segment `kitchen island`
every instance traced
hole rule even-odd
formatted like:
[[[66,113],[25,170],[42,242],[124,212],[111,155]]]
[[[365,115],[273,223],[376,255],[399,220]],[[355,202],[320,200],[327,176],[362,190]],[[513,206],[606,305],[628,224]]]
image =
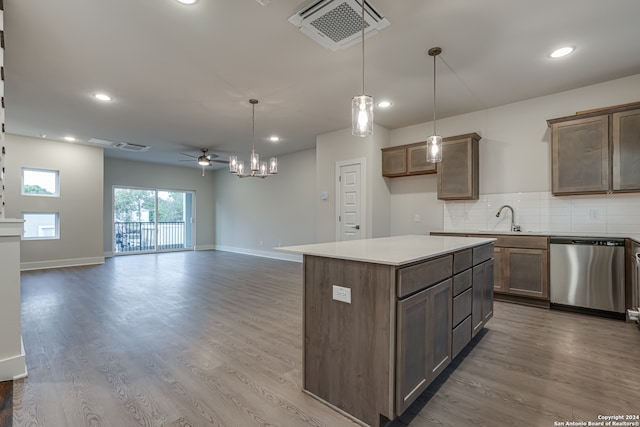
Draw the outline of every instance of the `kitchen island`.
[[[303,254],[304,267],[303,318],[304,339],[303,352],[303,389],[308,393],[364,425],[381,426],[400,415],[415,400],[482,328],[493,314],[493,239],[431,236],[398,236],[394,237],[285,247],[279,250]]]

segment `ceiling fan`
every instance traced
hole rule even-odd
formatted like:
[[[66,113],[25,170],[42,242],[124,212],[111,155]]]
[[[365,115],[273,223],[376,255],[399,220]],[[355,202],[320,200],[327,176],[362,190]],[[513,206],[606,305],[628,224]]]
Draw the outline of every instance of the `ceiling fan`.
[[[185,153],[181,153],[179,154],[192,158],[190,159],[179,160],[182,161],[187,161],[191,162],[193,161],[197,161],[198,165],[202,166],[202,176],[204,176],[204,170],[205,166],[211,166],[213,162],[217,163],[228,164],[229,162],[228,160],[218,159],[219,155],[213,153],[211,154],[207,154],[208,150],[207,148],[203,148],[199,151],[201,151],[203,155],[197,156]]]

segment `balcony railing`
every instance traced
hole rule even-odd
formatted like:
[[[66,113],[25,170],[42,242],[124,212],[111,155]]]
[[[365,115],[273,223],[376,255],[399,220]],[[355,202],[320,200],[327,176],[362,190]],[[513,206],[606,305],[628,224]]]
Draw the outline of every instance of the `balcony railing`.
[[[156,250],[156,224],[153,222],[114,222],[114,232],[115,252],[123,252],[152,251]],[[186,248],[185,228],[186,223],[184,222],[157,222],[157,250],[176,249]]]

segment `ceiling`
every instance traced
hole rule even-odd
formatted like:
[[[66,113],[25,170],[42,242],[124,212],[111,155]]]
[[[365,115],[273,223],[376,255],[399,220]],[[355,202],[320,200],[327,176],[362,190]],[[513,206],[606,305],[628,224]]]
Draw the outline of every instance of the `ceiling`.
[[[194,5],[185,6],[174,0],[4,0],[6,129],[8,133],[58,140],[69,134],[84,142],[96,138],[151,146],[149,152],[137,153],[107,148],[104,155],[185,166],[181,151],[196,155],[203,146],[224,157],[234,153],[248,158],[251,141],[251,109],[248,98],[260,99],[256,109],[256,150],[263,156],[280,155],[314,147],[317,135],[350,127],[352,96],[361,94],[361,44],[333,52],[319,45],[287,21],[306,4],[306,0],[263,0],[264,6],[255,0],[200,0]],[[391,24],[365,41],[366,91],[376,102],[385,98],[393,102],[392,108],[375,110],[375,123],[390,129],[428,121],[432,116],[433,59],[424,53],[432,46],[442,47],[437,70],[438,118],[444,118],[640,73],[640,2],[636,0],[428,0],[368,0]],[[550,59],[550,51],[564,45],[576,46],[575,53],[562,59]],[[97,102],[91,95],[103,91],[114,97],[110,103]],[[274,134],[282,138],[277,144],[266,139]]]

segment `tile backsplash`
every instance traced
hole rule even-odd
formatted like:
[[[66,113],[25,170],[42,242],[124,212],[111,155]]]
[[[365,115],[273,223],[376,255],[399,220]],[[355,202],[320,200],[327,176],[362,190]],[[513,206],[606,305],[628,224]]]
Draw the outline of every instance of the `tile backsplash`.
[[[451,201],[445,202],[443,223],[445,231],[509,231],[511,221],[511,212],[507,209],[503,210],[499,218],[495,216],[502,205],[509,205],[515,210],[515,224],[520,225],[522,231],[543,232],[581,232],[640,233],[640,194],[618,194],[583,196],[571,196],[555,197],[549,192],[527,192],[522,193],[487,194],[481,195],[478,201]]]

